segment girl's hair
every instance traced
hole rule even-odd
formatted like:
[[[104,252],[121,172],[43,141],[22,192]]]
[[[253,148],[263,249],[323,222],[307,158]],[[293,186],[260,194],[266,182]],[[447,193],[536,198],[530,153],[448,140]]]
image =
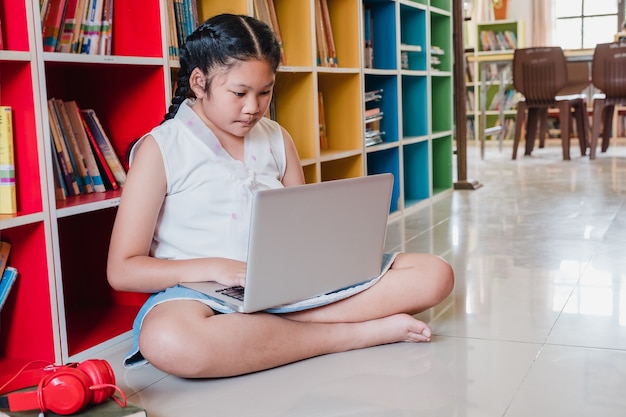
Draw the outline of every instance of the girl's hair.
[[[194,97],[189,82],[190,75],[195,68],[199,68],[206,77],[205,91],[208,91],[214,74],[218,70],[226,71],[241,61],[258,60],[267,60],[275,73],[280,63],[280,49],[273,32],[269,26],[261,21],[247,15],[221,14],[210,18],[197,27],[193,33],[188,36],[185,43],[179,48],[180,64],[177,85],[171,104],[165,117],[164,121],[174,117],[180,105],[185,99]]]

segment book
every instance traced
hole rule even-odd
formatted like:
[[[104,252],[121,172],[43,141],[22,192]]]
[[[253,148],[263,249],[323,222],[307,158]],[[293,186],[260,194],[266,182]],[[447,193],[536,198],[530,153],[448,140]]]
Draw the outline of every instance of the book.
[[[82,409],[77,412],[72,414],[72,416],[77,417],[147,417],[148,415],[145,409],[127,401],[124,407],[121,406],[114,400],[110,398],[98,404],[91,404]],[[3,409],[0,412],[0,417],[38,417],[40,414],[40,410],[23,411],[17,412],[13,412]],[[59,417],[61,416],[48,410],[45,414],[46,417]]]
[[[89,175],[85,159],[74,133],[70,120],[63,101],[59,99],[53,99],[59,120],[61,131],[66,142],[66,144],[74,170],[77,174],[77,179],[81,193],[90,193],[94,191],[91,177]]]
[[[81,46],[80,53],[83,54],[95,55],[98,51],[98,45],[101,32],[103,5],[105,0],[90,0],[81,27]]]
[[[8,259],[11,249],[12,245],[8,242],[0,241],[0,277],[1,277],[7,265]]]
[[[71,49],[71,45],[74,32],[74,28],[77,26],[76,21],[76,16],[78,9],[80,5],[78,0],[67,0],[67,5],[66,10],[63,22],[60,31],[60,39],[59,44],[56,50],[59,52],[69,53]]]
[[[115,190],[119,188],[114,176],[95,138],[91,131],[81,110],[80,112],[81,120],[89,141],[90,146],[95,157],[104,185],[107,190]]]
[[[55,200],[65,200],[68,194],[66,186],[63,179],[63,174],[59,162],[58,158],[56,154],[52,157],[53,169],[53,175],[55,191]],[[55,149],[54,141],[51,137],[52,149]]]
[[[324,108],[324,103],[323,94],[320,90],[318,93],[318,107],[319,138],[320,150],[328,150],[328,141],[326,129],[326,124]]]
[[[338,65],[333,33],[328,6],[327,0],[320,0],[321,10],[321,15],[324,28],[324,32],[326,37],[326,43],[328,51],[327,62],[325,66],[336,67]]]
[[[57,158],[63,174],[63,179],[66,186],[68,196],[80,195],[80,191],[76,177],[61,131],[59,122],[53,103],[53,99],[49,99],[48,104],[49,122],[51,133],[51,137],[54,145],[53,149],[56,153]]]
[[[81,116],[80,109],[75,100],[64,102],[70,124],[79,147],[84,159],[88,174],[91,180],[94,192],[102,192],[107,191],[103,181],[101,171],[97,164],[96,157],[90,144],[90,142],[84,127]]]
[[[274,0],[267,0],[268,4],[269,11],[269,15],[273,30],[275,34],[275,38],[279,45],[281,53],[281,64],[286,66],[286,59],[284,46],[279,26],[278,21]]]
[[[96,142],[102,153],[106,162],[114,176],[115,180],[119,186],[123,186],[126,179],[126,172],[100,122],[94,110],[92,109],[83,109],[81,112]]]
[[[43,51],[48,52],[55,52],[60,43],[62,26],[64,21],[64,17],[67,5],[67,0],[50,0],[48,6],[42,19],[43,23],[42,31],[43,43]]]
[[[2,274],[0,281],[0,311],[8,298],[9,293],[15,282],[17,277],[18,273],[16,268],[10,266],[6,266]]]
[[[98,54],[103,55],[112,55],[112,36],[113,14],[113,0],[104,0],[102,12],[101,23],[100,36],[98,46]]]
[[[176,27],[176,19],[175,14],[174,7],[175,0],[168,0],[167,3],[168,30],[167,33],[169,58],[178,59],[179,55],[179,50],[177,34]]]
[[[314,0],[315,13],[316,37],[317,61],[318,66],[327,66],[328,58],[328,53],[327,38],[325,34],[325,28],[322,20],[322,16],[321,5],[320,0]]]
[[[13,214],[17,213],[16,183],[15,170],[15,162],[12,113],[12,108],[9,106],[0,106],[0,214]]]

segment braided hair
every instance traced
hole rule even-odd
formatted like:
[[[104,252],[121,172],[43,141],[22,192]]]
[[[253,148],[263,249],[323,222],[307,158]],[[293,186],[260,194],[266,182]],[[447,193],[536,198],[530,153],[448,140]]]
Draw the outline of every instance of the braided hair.
[[[180,48],[180,67],[176,89],[167,113],[165,114],[164,121],[173,118],[177,112],[180,105],[185,99],[194,97],[189,81],[192,71],[198,67],[206,77],[205,91],[208,92],[213,76],[217,70],[226,71],[241,61],[260,60],[266,60],[275,72],[280,62],[280,50],[279,45],[270,27],[261,21],[247,15],[221,14],[210,18],[198,26],[193,33],[188,36],[184,44]]]

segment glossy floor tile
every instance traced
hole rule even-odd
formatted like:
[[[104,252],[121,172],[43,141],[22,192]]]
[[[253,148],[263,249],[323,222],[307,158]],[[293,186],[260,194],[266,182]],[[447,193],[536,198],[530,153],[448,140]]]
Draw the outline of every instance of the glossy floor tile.
[[[595,162],[580,156],[573,146],[571,161],[562,161],[558,142],[537,150],[531,156],[512,161],[510,147],[488,146],[483,161],[475,144],[468,149],[468,177],[482,183],[481,189],[446,193],[389,224],[387,249],[427,252],[444,256],[453,266],[457,277],[454,292],[440,305],[417,316],[431,325],[436,336],[427,344],[402,343],[319,357],[251,375],[217,380],[185,380],[169,376],[149,366],[124,371],[120,364],[129,342],[114,345],[102,355],[114,365],[119,383],[132,401],[147,408],[150,417],[251,416],[428,416],[432,417],[625,416],[626,408],[626,146],[612,144],[607,153],[599,153]]]

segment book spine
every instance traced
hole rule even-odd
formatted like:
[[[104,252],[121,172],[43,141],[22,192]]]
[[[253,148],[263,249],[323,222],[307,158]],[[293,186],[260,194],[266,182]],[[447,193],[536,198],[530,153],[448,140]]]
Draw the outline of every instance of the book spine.
[[[49,121],[51,132],[51,137],[53,138],[54,148],[56,151],[60,166],[63,173],[68,195],[72,196],[80,194],[74,171],[70,162],[69,157],[65,148],[64,143],[60,129],[58,118],[51,100],[48,100]]]
[[[42,30],[43,42],[43,50],[47,52],[54,52],[58,49],[62,29],[61,27],[63,23],[64,16],[67,5],[67,0],[51,0],[45,19]]]
[[[60,119],[62,130],[68,144],[68,149],[74,162],[77,172],[80,177],[80,183],[83,187],[83,193],[89,193],[93,192],[93,184],[90,175],[89,175],[86,161],[77,139],[72,128],[68,113],[64,102],[60,99],[55,101]]]
[[[77,157],[74,153],[72,147],[68,133],[65,128],[58,102],[56,99],[50,99],[52,106],[52,108],[55,114],[63,152],[67,159],[67,162],[71,167],[78,189],[78,194],[81,194],[85,192],[85,186],[82,172],[80,172]]]
[[[98,146],[101,150],[104,157],[113,174],[118,185],[122,186],[126,179],[126,173],[120,161],[97,116],[94,111],[90,109],[82,110],[82,112],[96,141]]]
[[[17,276],[17,269],[11,266],[7,266],[2,274],[0,284],[0,311],[8,298],[8,295],[16,280]]]
[[[111,170],[91,130],[86,117],[82,110],[80,113],[82,123],[90,143],[92,150],[93,151],[106,188],[110,190],[117,190],[119,187]]]
[[[332,27],[330,17],[327,0],[321,0],[321,14],[325,31],[327,48],[328,48],[328,61],[327,66],[334,67],[338,67],[337,58]]]
[[[12,108],[10,106],[0,106],[0,214],[17,214],[16,188],[14,142],[13,133]]]
[[[103,6],[102,15],[102,19],[99,43],[98,53],[102,55],[112,55],[112,41],[113,7],[113,0],[106,0]]]
[[[68,0],[65,14],[63,23],[61,27],[60,36],[60,41],[56,51],[66,53],[70,52],[71,43],[76,22],[76,13],[78,4],[78,0]]]
[[[88,174],[90,176],[95,192],[102,192],[106,191],[101,172],[97,164],[95,156],[89,142],[89,138],[88,138],[81,120],[80,109],[75,101],[70,101],[65,103],[66,108],[71,126],[82,154],[85,160]]]

